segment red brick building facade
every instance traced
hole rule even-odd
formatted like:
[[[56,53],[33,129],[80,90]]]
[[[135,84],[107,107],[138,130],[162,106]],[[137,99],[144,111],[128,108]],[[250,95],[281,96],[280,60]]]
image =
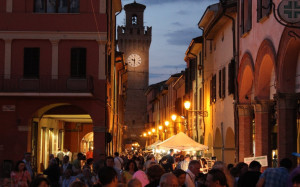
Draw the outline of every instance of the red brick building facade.
[[[107,37],[108,24],[111,20],[107,18],[107,13],[114,15],[115,10],[110,6],[121,2],[101,0],[84,1],[80,0],[47,3],[43,0],[35,0],[21,1],[7,0],[0,2],[0,67],[0,102],[1,108],[0,117],[0,164],[5,160],[22,160],[24,152],[31,152],[33,156],[33,164],[38,172],[47,165],[48,155],[57,153],[58,149],[68,148],[75,156],[78,151],[86,152],[88,148],[94,149],[94,157],[98,157],[100,153],[105,153],[106,111],[106,61],[108,54],[106,50],[106,41],[112,39]],[[93,133],[93,139],[89,140],[84,139],[88,133]]]

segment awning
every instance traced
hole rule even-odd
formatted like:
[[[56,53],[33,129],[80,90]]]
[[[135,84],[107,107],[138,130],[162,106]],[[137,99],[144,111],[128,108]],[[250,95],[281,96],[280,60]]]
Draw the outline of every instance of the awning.
[[[208,146],[206,146],[195,141],[189,137],[185,134],[181,132],[177,134],[162,142],[157,144],[156,149],[175,149],[183,151],[192,151],[207,150],[208,148]]]

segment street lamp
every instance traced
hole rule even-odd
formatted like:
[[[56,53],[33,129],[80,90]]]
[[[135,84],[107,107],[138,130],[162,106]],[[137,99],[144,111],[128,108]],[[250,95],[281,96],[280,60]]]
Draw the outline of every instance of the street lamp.
[[[175,121],[177,117],[176,113],[175,115],[174,113],[171,117],[172,121]]]
[[[190,110],[191,106],[191,102],[189,101],[185,101],[184,104],[185,109],[189,112],[194,112],[201,116],[206,117],[208,117],[208,112],[203,110]]]
[[[147,133],[143,133],[143,136],[146,137],[147,135]]]
[[[170,121],[165,121],[165,126],[167,126],[168,128],[169,122]]]
[[[152,132],[155,133],[155,129],[153,127]]]
[[[188,110],[189,110],[191,106],[191,102],[189,101],[185,101],[184,104],[185,109]]]
[[[148,131],[148,135],[151,135],[151,131]]]
[[[158,129],[161,130],[162,130],[162,126],[159,126]]]
[[[207,117],[208,116],[208,112],[203,110],[190,110],[191,106],[191,102],[189,101],[185,101],[184,104],[184,106],[187,111],[187,124],[189,120],[188,118],[189,116],[189,112],[194,112],[198,114],[196,115],[199,115],[203,117]],[[198,137],[198,120],[196,124],[196,128],[197,142],[199,138]],[[187,125],[188,127],[188,124]]]

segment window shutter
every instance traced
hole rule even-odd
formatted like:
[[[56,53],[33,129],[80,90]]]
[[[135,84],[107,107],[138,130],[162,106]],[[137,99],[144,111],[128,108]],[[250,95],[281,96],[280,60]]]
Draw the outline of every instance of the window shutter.
[[[233,60],[232,59],[228,66],[228,95],[233,94],[234,94],[235,88],[235,61]]]
[[[244,0],[241,0],[241,34],[244,34],[245,32],[245,27],[244,29],[245,25],[245,19],[244,21],[245,17],[245,13]]]
[[[199,107],[202,108],[203,104],[203,98],[202,100],[203,96],[202,93],[203,95],[202,90],[202,88],[200,88],[199,91]]]
[[[262,17],[268,16],[271,12],[271,0],[262,0]]]
[[[223,67],[222,72],[222,98],[225,98],[225,85],[226,73],[226,69],[227,68]]]
[[[248,8],[247,23],[247,32],[249,32],[251,30],[252,26],[252,0],[248,0]]]
[[[213,82],[212,81],[213,88],[212,86],[213,92],[213,102],[216,102],[216,75],[214,75],[212,80]]]
[[[175,110],[176,114],[181,115],[182,113],[182,100],[183,99],[179,98],[175,101]]]
[[[213,100],[213,80],[210,80],[210,104],[212,104]]]
[[[196,58],[195,58],[190,61],[191,75],[191,80],[194,81],[196,77]]]
[[[257,0],[257,22],[259,22],[259,21],[262,17],[262,0]]]
[[[187,67],[185,70],[185,92],[186,94],[189,93],[189,70]]]
[[[222,88],[222,73],[220,69],[219,71],[219,98],[222,98],[222,92],[221,94]]]
[[[196,63],[196,65],[199,71],[197,72],[199,72],[199,76],[203,75],[202,74],[203,63],[202,60],[202,52],[199,52],[199,63],[198,67]]]

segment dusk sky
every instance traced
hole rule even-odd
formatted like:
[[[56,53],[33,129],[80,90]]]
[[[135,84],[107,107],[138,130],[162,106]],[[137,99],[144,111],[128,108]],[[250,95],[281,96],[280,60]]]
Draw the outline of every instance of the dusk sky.
[[[144,14],[144,26],[152,26],[152,42],[150,48],[149,67],[150,65],[150,75],[149,84],[153,84],[165,80],[169,78],[171,74],[177,73],[185,69],[186,65],[184,59],[185,53],[192,39],[201,35],[201,31],[197,25],[208,5],[210,5],[218,2],[218,0],[136,0],[136,2],[146,5],[146,8]],[[117,25],[125,25],[125,12],[124,10],[117,16]],[[122,6],[133,2],[133,0],[122,0]]]

